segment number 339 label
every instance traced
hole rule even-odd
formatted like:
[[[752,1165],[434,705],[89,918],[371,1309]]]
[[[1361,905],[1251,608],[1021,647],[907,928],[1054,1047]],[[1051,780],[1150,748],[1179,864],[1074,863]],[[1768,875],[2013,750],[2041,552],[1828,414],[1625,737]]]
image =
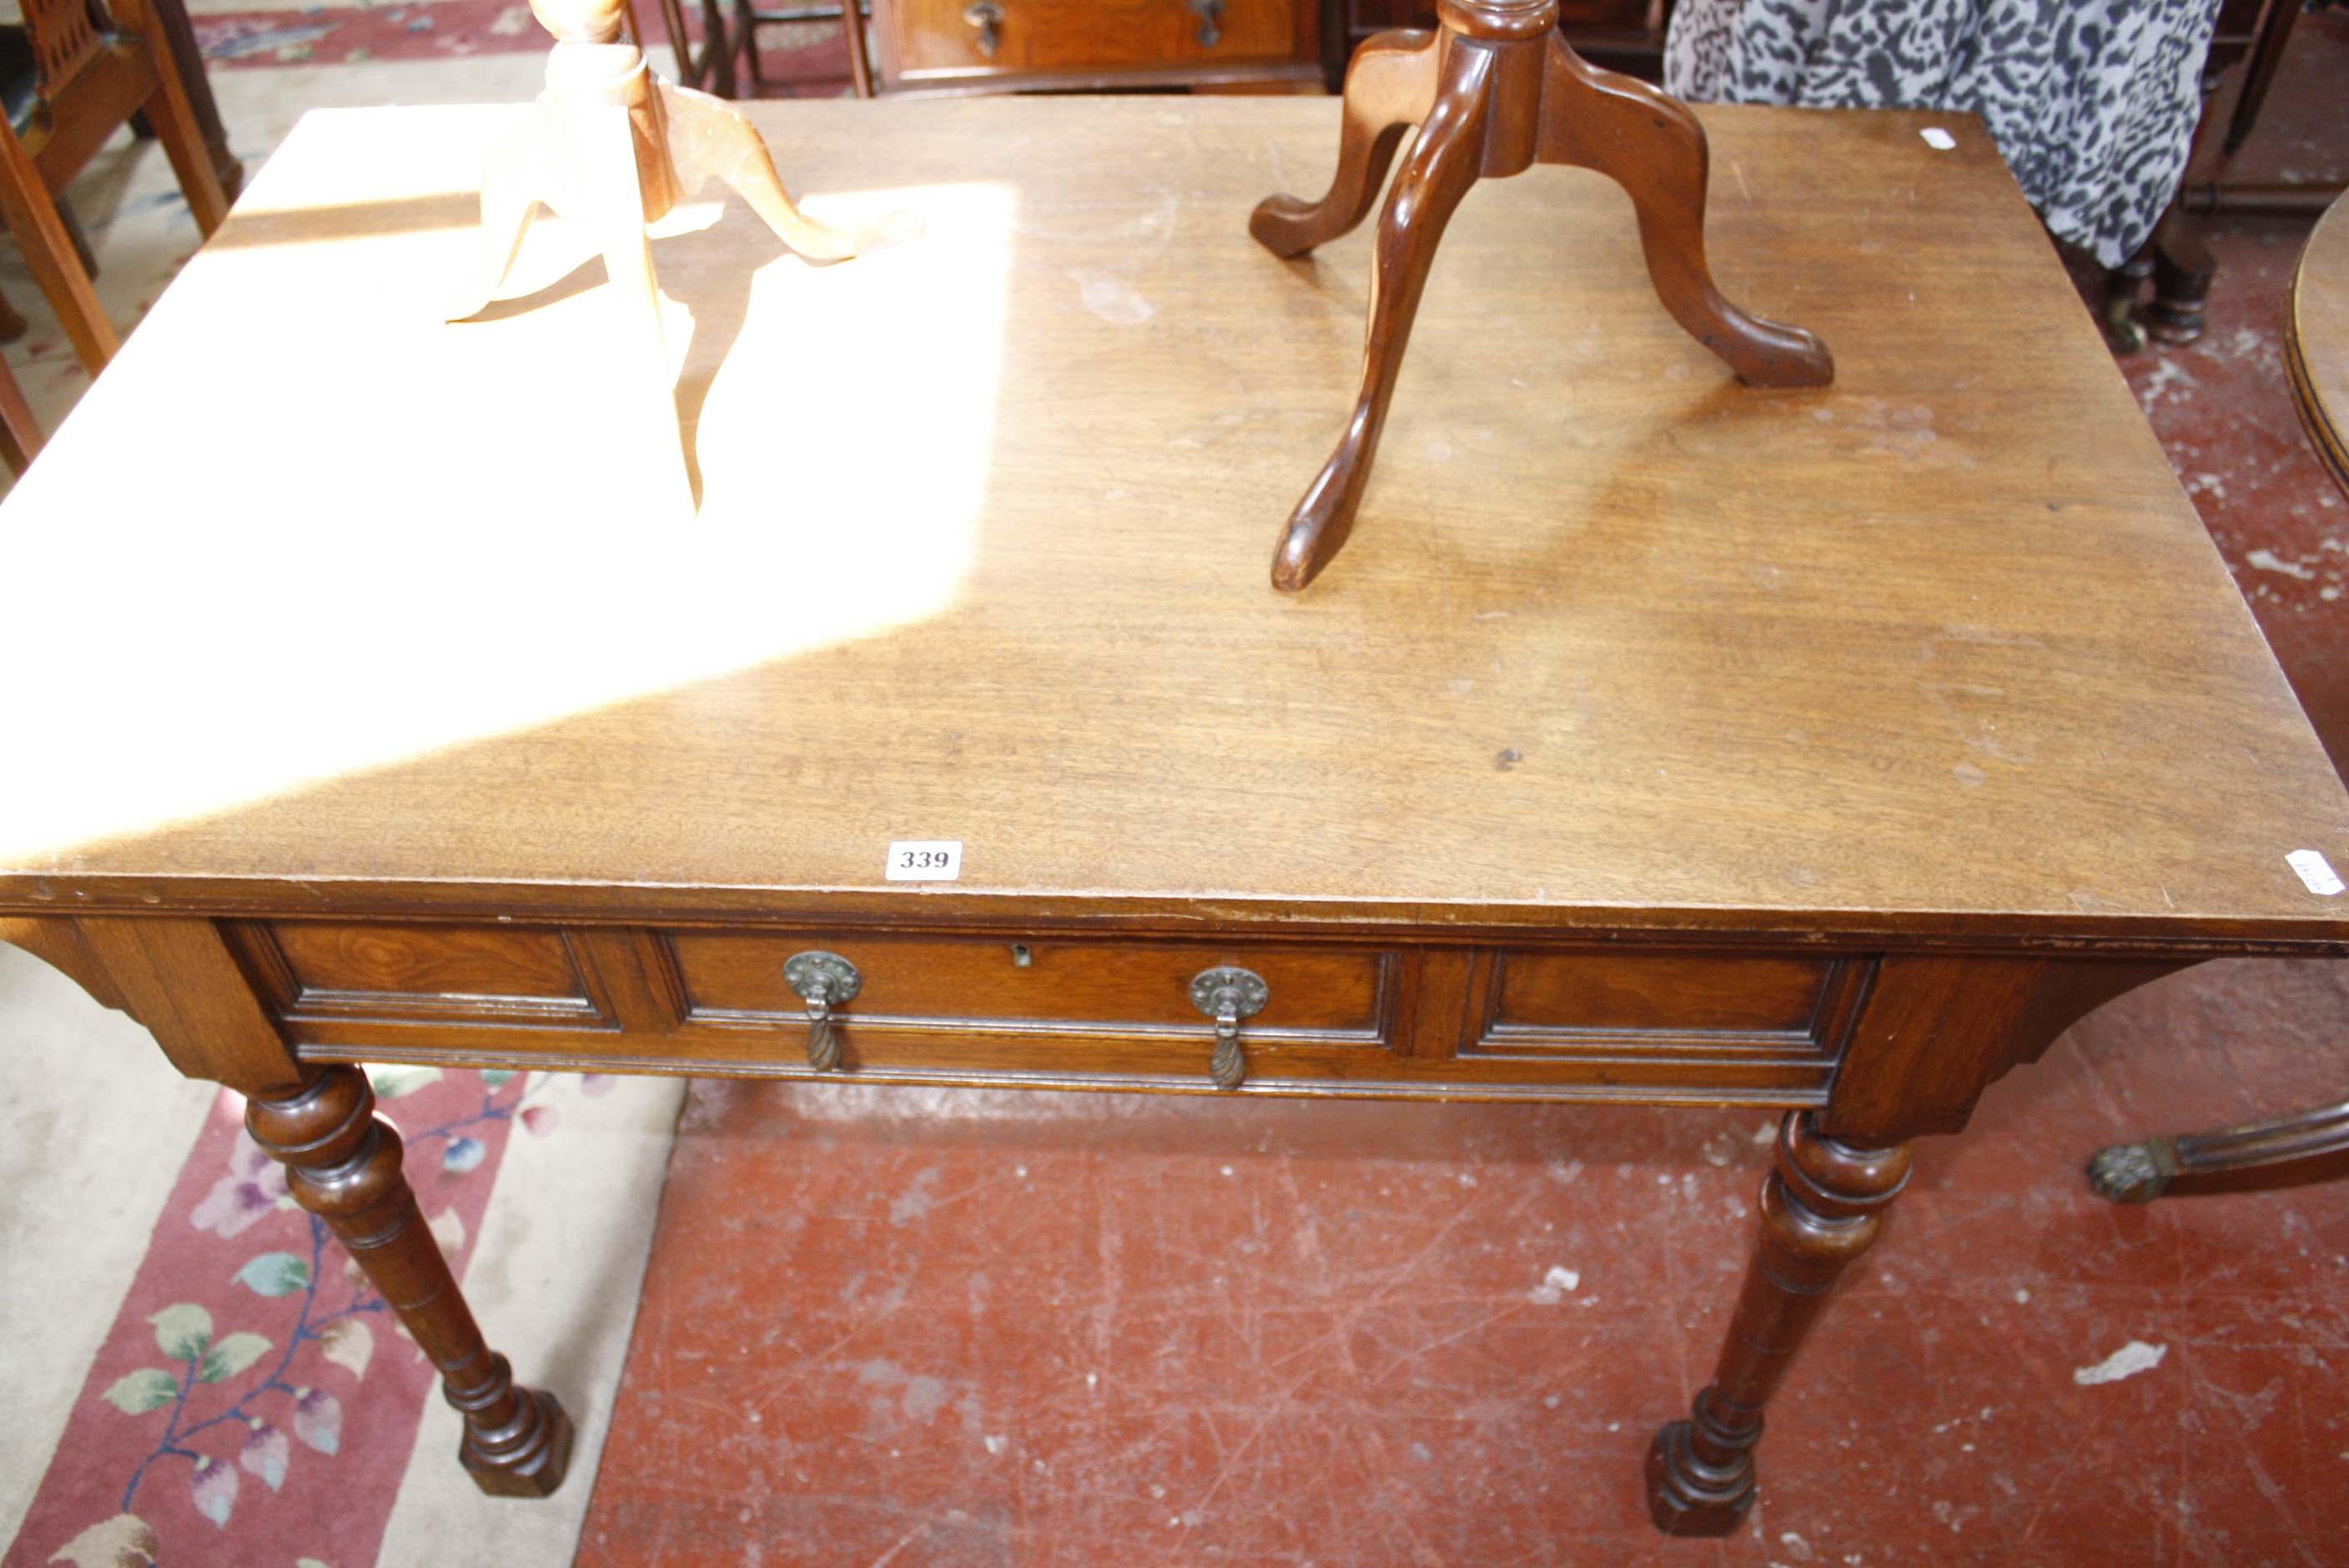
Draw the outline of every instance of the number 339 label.
[[[892,881],[957,881],[964,847],[960,841],[902,841],[890,843],[885,871],[885,879]]]

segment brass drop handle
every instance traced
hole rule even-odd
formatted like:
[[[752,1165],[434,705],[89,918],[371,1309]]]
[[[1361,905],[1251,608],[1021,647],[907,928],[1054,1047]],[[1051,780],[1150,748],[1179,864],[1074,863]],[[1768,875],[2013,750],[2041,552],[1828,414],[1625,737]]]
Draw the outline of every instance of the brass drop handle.
[[[816,1071],[831,1071],[839,1066],[841,1048],[832,1007],[853,999],[861,988],[861,975],[853,964],[840,955],[816,949],[796,954],[784,963],[784,978],[791,988],[805,1001],[810,1027],[806,1051],[810,1064]]]
[[[1006,18],[1005,8],[996,0],[975,0],[961,12],[962,19],[978,33],[975,43],[982,55],[991,59],[997,55],[1001,39],[1001,27]]]
[[[1187,8],[1201,18],[1196,36],[1200,46],[1211,48],[1220,42],[1222,36],[1220,22],[1227,0],[1186,0]]]
[[[1192,980],[1189,990],[1192,1002],[1199,1011],[1215,1020],[1216,1044],[1211,1062],[1211,1075],[1220,1088],[1237,1088],[1245,1079],[1247,1068],[1239,1036],[1239,1021],[1260,1013],[1269,1000],[1267,982],[1251,971],[1235,966],[1218,966],[1203,971]]]

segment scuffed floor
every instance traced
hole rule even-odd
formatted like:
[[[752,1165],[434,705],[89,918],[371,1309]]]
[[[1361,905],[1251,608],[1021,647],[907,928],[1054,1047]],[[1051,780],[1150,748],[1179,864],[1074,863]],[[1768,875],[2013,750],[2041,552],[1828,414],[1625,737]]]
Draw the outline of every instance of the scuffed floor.
[[[1728,1543],[1665,1542],[1646,1523],[1639,1484],[1645,1443],[1708,1374],[1747,1248],[1768,1123],[1762,1115],[1485,1106],[1359,1106],[1133,1097],[698,1084],[681,1130],[625,1385],[578,1561],[610,1565],[1271,1563],[1349,1568],[1561,1563],[2341,1563],[2349,1553],[2349,1186],[2119,1210],[2087,1194],[2079,1164],[2102,1143],[2338,1096],[2349,980],[2335,965],[2228,963],[2162,982],[2110,1007],[1990,1094],[1969,1137],[1929,1141],[1891,1230],[1820,1332],[1772,1416],[1757,1522]],[[2105,1383],[2076,1379],[2135,1344],[2150,1368]]]
[[[2180,348],[2158,346],[2125,365],[2130,383],[2339,769],[2349,765],[2349,502],[2312,451],[2294,412],[2282,357],[2282,307],[2309,225],[2302,220],[2236,218],[2217,224],[2209,237],[2221,270],[2212,290],[2209,328],[2201,341]]]

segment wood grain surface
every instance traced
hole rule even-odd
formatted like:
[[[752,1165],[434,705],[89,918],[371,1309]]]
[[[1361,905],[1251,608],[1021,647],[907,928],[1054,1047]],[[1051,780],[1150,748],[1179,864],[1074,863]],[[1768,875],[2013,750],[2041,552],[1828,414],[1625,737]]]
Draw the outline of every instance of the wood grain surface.
[[[802,264],[731,201],[655,246],[662,283],[690,337],[679,388],[703,493],[698,517],[657,493],[657,432],[616,428],[600,266],[548,223],[517,302],[460,326],[439,319],[471,269],[481,155],[514,109],[360,110],[305,119],[0,511],[2,732],[26,749],[0,776],[0,910],[429,913],[968,923],[994,917],[1188,928],[1631,929],[2214,951],[2349,943],[2341,904],[2304,889],[2283,856],[2311,847],[2349,866],[2349,801],[2089,321],[1979,125],[1949,116],[1713,109],[1709,255],[1725,293],[1836,345],[1834,387],[1765,393],[1740,386],[1657,304],[1621,191],[1592,173],[1543,168],[1470,194],[1435,264],[1358,539],[1309,596],[1268,588],[1264,552],[1331,438],[1360,363],[1367,235],[1284,263],[1247,238],[1256,201],[1327,183],[1340,108],[1330,101],[1119,99],[749,105],[794,191],[834,222],[904,211],[926,231],[897,249],[825,269]],[[886,884],[891,841],[962,840],[959,883]],[[104,433],[150,432],[136,462]]]

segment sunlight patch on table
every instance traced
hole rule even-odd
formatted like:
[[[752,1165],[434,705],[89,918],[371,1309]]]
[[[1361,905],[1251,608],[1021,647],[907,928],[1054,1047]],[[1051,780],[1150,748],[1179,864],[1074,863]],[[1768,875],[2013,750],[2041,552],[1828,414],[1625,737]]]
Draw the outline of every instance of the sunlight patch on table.
[[[141,431],[143,447],[112,451],[106,494],[47,494],[43,475],[93,469],[36,464],[0,514],[0,573],[12,604],[0,627],[0,727],[34,753],[0,775],[0,856],[33,871],[64,863],[71,846],[131,834],[922,620],[949,604],[970,564],[985,495],[1016,214],[1009,188],[973,184],[831,194],[810,210],[836,222],[907,212],[925,232],[879,254],[818,268],[782,250],[740,203],[657,243],[673,361],[708,384],[695,435],[706,483],[698,515],[674,486],[676,420],[647,429],[647,402],[617,379],[624,322],[595,263],[583,279],[556,260],[542,297],[495,320],[444,323],[481,252],[478,230],[411,225],[206,250],[158,307],[171,331],[139,334],[56,444]],[[440,169],[403,165],[399,199],[478,179],[478,146]],[[297,211],[301,195],[263,177],[254,192],[260,218]],[[555,223],[533,245],[564,242]]]

